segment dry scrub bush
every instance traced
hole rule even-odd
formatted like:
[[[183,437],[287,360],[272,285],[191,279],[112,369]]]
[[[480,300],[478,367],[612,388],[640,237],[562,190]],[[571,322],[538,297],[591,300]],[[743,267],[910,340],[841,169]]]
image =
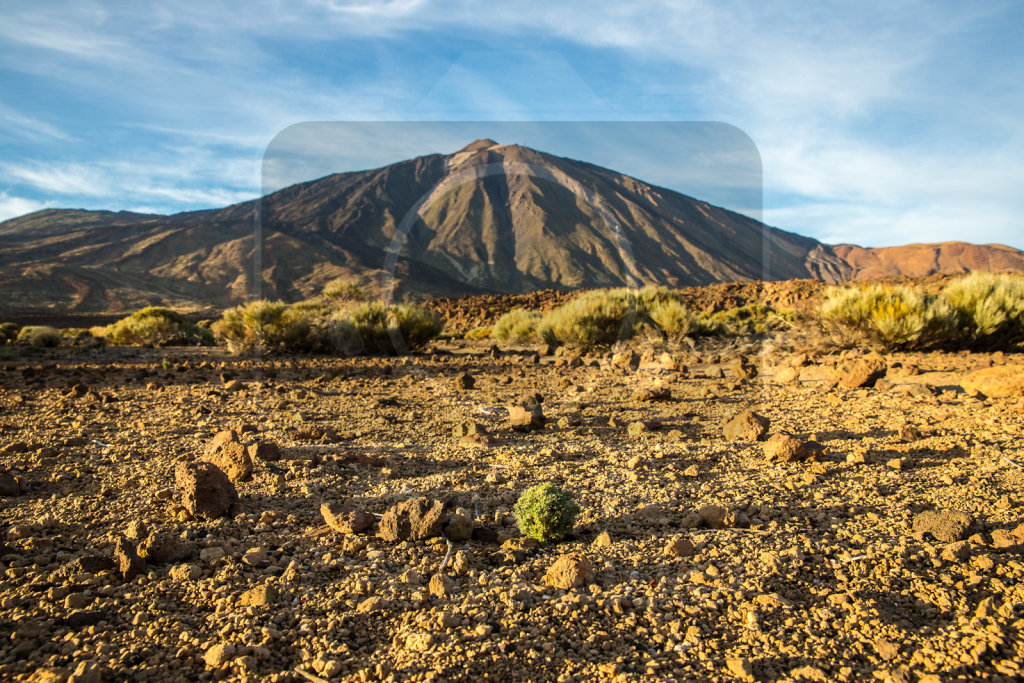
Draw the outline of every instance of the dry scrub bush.
[[[283,303],[261,300],[226,310],[221,318],[210,326],[216,338],[226,343],[232,353],[257,350],[269,353],[287,353],[307,350],[310,324],[305,315]]]
[[[59,346],[63,338],[58,330],[49,326],[24,326],[19,332],[16,339],[18,342],[25,343],[31,346],[48,348]]]
[[[678,340],[690,334],[694,318],[692,313],[682,302],[671,300],[655,302],[651,307],[649,314],[651,320],[664,334],[669,340]]]
[[[526,343],[535,337],[538,323],[541,319],[541,315],[536,311],[529,311],[521,308],[517,308],[502,315],[495,323],[491,331],[491,336],[502,341],[509,341],[519,343]]]
[[[791,327],[794,319],[794,313],[789,310],[775,310],[763,304],[749,304],[717,312],[701,312],[692,322],[691,328],[692,334],[706,336],[731,336],[763,334],[772,331]]]
[[[940,297],[950,308],[954,317],[957,337],[961,345],[991,347],[1012,345],[1024,341],[1024,277],[1017,275],[986,273],[975,273],[954,281],[942,290]]]
[[[951,337],[954,321],[952,311],[944,302],[909,286],[870,285],[858,287],[831,287],[825,291],[825,299],[820,308],[821,321],[839,345],[864,344],[888,351],[906,349],[924,348],[943,343]]]
[[[323,325],[322,334],[329,351],[339,351],[348,355],[367,353],[401,354],[420,347],[441,332],[441,323],[435,314],[425,307],[408,303],[391,305],[380,302],[367,302],[355,304],[339,312]]]
[[[618,341],[632,338],[638,327],[648,318],[646,308],[634,290],[624,289],[587,291],[547,313],[537,325],[537,335],[545,344],[563,344],[587,348],[603,345],[611,345]]]
[[[345,277],[338,277],[328,282],[324,287],[322,291],[323,298],[332,302],[362,302],[366,301],[367,297],[363,289]]]
[[[123,319],[103,328],[93,329],[94,335],[105,338],[108,343],[119,345],[150,345],[157,346],[174,345],[213,344],[213,335],[210,331],[190,322],[184,315],[170,309],[159,307],[147,307]]]

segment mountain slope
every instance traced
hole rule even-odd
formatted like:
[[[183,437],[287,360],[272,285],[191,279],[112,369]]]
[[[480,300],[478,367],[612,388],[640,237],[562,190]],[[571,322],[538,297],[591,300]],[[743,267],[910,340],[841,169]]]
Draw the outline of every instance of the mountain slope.
[[[480,140],[451,155],[431,154],[372,170],[337,174],[286,188],[262,198],[224,208],[166,216],[77,210],[48,210],[0,223],[0,285],[7,294],[0,308],[122,311],[157,303],[187,308],[233,305],[254,295],[295,300],[310,295],[331,278],[343,274],[372,289],[396,284],[396,296],[526,292],[531,290],[652,284],[679,286],[752,279],[774,280],[813,277],[833,281],[888,275],[954,272],[981,267],[1024,270],[1024,253],[1005,247],[951,243],[882,249],[825,245],[809,238],[767,227],[750,218],[591,164],[554,156],[523,147]]]

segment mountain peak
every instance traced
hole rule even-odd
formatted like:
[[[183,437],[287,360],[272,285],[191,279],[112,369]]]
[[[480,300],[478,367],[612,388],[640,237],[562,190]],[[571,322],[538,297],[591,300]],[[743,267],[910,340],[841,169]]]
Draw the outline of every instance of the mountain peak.
[[[473,152],[499,145],[495,140],[488,138],[484,138],[475,140],[457,152],[457,153],[468,152]]]

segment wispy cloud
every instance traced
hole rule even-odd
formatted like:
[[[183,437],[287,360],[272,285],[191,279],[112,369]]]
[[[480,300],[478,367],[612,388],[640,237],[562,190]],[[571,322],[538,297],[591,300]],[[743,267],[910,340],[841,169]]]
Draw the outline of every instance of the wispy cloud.
[[[47,207],[47,203],[16,196],[12,196],[6,192],[0,192],[0,221],[27,214]]]

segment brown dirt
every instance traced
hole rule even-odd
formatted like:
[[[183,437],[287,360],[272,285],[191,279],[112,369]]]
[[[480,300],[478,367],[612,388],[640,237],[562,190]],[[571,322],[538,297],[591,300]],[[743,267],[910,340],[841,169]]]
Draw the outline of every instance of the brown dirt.
[[[757,363],[757,343],[702,341],[695,350],[672,349],[685,371],[611,364],[610,355],[534,359],[535,348],[511,348],[492,355],[490,343],[452,342],[409,358],[234,358],[217,349],[58,349],[0,360],[0,471],[10,471],[20,492],[0,499],[0,679],[17,680],[95,671],[106,680],[300,681],[297,667],[328,680],[767,680],[890,681],[1018,680],[1024,658],[1024,533],[1020,508],[1024,476],[1024,413],[1018,400],[970,397],[958,388],[964,373],[985,365],[1022,362],[1017,354],[900,354],[884,357],[891,370],[877,388],[835,388],[829,378],[839,357],[817,356],[784,386],[772,379],[794,349],[769,339],[755,380],[735,381],[730,370],[740,352]],[[244,443],[275,442],[282,460],[256,459],[252,480],[236,482],[239,501],[229,516],[205,522],[184,514],[174,491],[176,464],[200,459],[215,433],[235,427]],[[378,516],[399,502],[422,495],[473,517],[476,535],[451,550],[441,538],[387,543],[370,533],[340,534],[325,525],[320,505],[344,501]],[[571,538],[540,547],[520,539],[510,510],[524,488],[548,480],[572,491],[582,510]],[[745,407],[770,419],[770,433],[786,432],[806,443],[811,462],[766,463],[762,442],[725,441],[721,422]],[[962,510],[974,521],[962,540],[947,543],[913,527],[920,512]],[[591,564],[594,583],[565,591],[544,582],[550,566],[572,552]],[[547,426],[537,432],[508,429],[508,404],[540,392]],[[144,572],[125,581],[115,558],[142,542],[149,556]],[[469,419],[486,428],[491,442],[460,443],[456,427]],[[642,387],[668,389],[671,401],[632,400]],[[452,380],[462,371],[474,376],[474,388],[458,390]],[[243,383],[236,392],[223,389],[226,379]]]

